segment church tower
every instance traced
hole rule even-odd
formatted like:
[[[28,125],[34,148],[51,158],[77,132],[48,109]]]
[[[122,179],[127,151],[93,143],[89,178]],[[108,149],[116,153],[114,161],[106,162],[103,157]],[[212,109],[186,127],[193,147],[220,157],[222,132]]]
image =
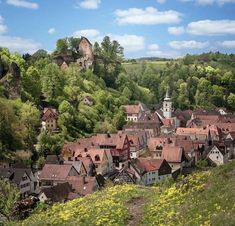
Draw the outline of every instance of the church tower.
[[[163,116],[167,119],[172,118],[172,114],[173,110],[172,103],[171,99],[169,95],[169,88],[168,86],[166,93],[163,104]]]

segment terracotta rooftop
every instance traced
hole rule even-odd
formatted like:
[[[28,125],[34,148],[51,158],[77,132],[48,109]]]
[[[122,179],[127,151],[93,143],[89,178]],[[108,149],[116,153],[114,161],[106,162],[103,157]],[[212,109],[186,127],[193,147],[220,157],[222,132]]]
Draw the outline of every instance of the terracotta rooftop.
[[[135,165],[140,169],[143,171],[149,172],[150,171],[154,171],[158,170],[161,166],[164,160],[165,159],[157,159],[143,158],[139,158],[135,160]]]
[[[125,113],[130,114],[137,114],[141,111],[141,107],[138,105],[124,105],[123,108],[124,106]]]
[[[65,180],[72,168],[75,168],[71,165],[67,165],[49,164],[45,164],[39,177],[40,177],[41,180],[47,179],[54,180]]]
[[[79,194],[83,196],[93,193],[97,188],[96,189],[97,183],[96,179],[97,178],[93,177],[77,176],[79,177],[72,176],[68,176],[70,177],[67,177],[66,181],[71,185],[74,192]]]
[[[162,158],[163,158],[168,162],[180,163],[182,161],[183,153],[183,148],[179,147],[172,147],[166,146],[168,147],[163,147],[162,154]]]

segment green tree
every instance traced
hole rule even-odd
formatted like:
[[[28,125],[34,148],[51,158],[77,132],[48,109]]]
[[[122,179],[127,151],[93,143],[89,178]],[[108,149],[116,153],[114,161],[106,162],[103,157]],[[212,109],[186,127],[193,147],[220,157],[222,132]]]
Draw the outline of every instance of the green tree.
[[[0,180],[0,214],[4,216],[8,221],[10,221],[12,213],[12,211],[15,205],[19,198],[19,191],[17,187],[15,185],[8,181],[2,180]]]
[[[228,105],[230,109],[235,110],[235,94],[231,93],[230,94],[227,99]]]

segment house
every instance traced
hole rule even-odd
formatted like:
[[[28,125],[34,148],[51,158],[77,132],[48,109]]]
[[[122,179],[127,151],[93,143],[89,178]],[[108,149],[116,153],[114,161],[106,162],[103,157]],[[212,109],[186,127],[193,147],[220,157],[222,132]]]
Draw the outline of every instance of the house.
[[[195,140],[202,141],[208,144],[209,145],[211,145],[212,141],[211,137],[210,130],[209,128],[205,126],[206,127],[200,128],[184,128],[180,127],[176,129],[176,133],[177,135],[186,136],[190,136],[191,140]]]
[[[224,140],[225,145],[227,149],[229,152],[230,158],[233,159],[235,158],[235,131],[231,132],[229,134],[225,135]]]
[[[111,155],[114,163],[117,168],[121,167],[122,169],[122,165],[126,164],[127,161],[130,157],[130,144],[127,135],[123,134],[112,134],[106,133],[108,134],[98,134],[89,138],[82,138],[78,140],[75,142],[65,144],[61,152],[62,157],[75,156],[79,157],[80,154],[86,150],[86,151],[92,149],[101,149],[110,150]]]
[[[42,121],[42,130],[56,131],[55,130],[57,129],[58,113],[56,109],[54,108],[48,107],[50,108],[44,108],[43,110],[42,119],[41,117]]]
[[[172,176],[171,173],[172,170],[169,164],[163,159],[140,158],[139,158],[138,159],[132,160],[130,163],[130,169],[134,172],[137,179],[137,183],[145,185],[151,185],[161,180],[166,178],[170,178]]]
[[[81,37],[79,44],[79,52],[82,57],[81,56],[78,60],[77,58],[77,62],[81,67],[83,69],[87,69],[91,67],[93,63],[94,59],[94,53],[93,55],[92,45],[89,40],[85,37]]]
[[[165,159],[168,163],[172,169],[172,172],[179,171],[180,171],[180,173],[185,165],[185,161],[186,163],[187,159],[185,155],[184,151],[182,147],[174,147],[164,146],[162,150],[162,153],[161,158]]]
[[[76,170],[79,174],[80,175],[87,175],[87,172],[85,167],[83,163],[80,159],[76,157],[72,158],[73,157],[67,157],[69,158],[65,159],[63,164],[66,165],[72,165]]]
[[[136,182],[137,179],[134,172],[129,168],[126,166],[121,169],[120,170],[116,169],[112,172],[110,172],[104,175],[104,176],[106,180],[108,179],[112,181],[115,185],[118,184],[127,184],[125,183],[132,184],[136,184],[137,180]]]
[[[160,126],[158,127],[156,123],[151,121],[147,122],[139,121],[141,122],[131,122],[125,125],[124,127],[124,131],[127,132],[139,132],[144,131],[147,135],[147,139],[151,138],[149,137],[154,137],[159,135],[160,133]]]
[[[67,63],[65,61],[61,64],[60,68],[62,71],[66,71],[69,67]]]
[[[0,179],[11,181],[12,183],[16,184],[20,191],[21,198],[22,197],[27,197],[31,192],[31,180],[29,175],[28,174],[25,169],[21,169],[5,168],[0,168]]]
[[[88,96],[85,96],[83,99],[83,103],[88,106],[93,106],[94,105],[94,101],[92,97]]]
[[[59,184],[57,183],[61,183],[65,182],[67,177],[70,176],[79,176],[79,174],[75,168],[75,167],[69,164],[70,165],[65,165],[49,164],[45,164],[40,175],[39,174],[39,179],[41,187],[49,187]]]
[[[91,158],[94,164],[96,169],[96,173],[99,174],[104,175],[104,174],[113,170],[113,163],[112,156],[110,150],[100,149],[89,149],[87,153]],[[108,156],[109,154],[109,158]]]
[[[96,177],[76,176],[68,176],[66,179],[67,182],[72,186],[73,192],[80,195],[80,196],[84,196],[90,194],[91,194],[99,189],[99,186]]]
[[[79,156],[76,158],[83,162],[85,169],[87,173],[87,176],[95,176],[96,174],[96,168],[93,161],[92,162],[92,158],[88,155],[86,156]]]
[[[110,149],[111,154],[113,159],[113,162],[117,168],[122,168],[127,162],[130,157],[130,143],[128,139],[127,135],[123,134],[112,134],[106,133],[108,134],[98,134],[95,136],[93,138],[94,143],[97,144],[100,149]]]
[[[59,202],[64,202],[70,199],[71,196],[73,195],[74,198],[79,196],[79,195],[73,192],[72,187],[68,182],[64,182],[66,183],[61,183],[51,187],[48,187],[42,188],[40,193],[38,196],[39,200],[42,202],[52,203]]]
[[[146,151],[147,143],[147,136],[146,132],[142,131],[129,131],[123,132],[125,131],[119,131],[120,134],[126,134],[130,143],[130,158],[137,158]]]
[[[63,164],[64,163],[64,159],[60,156],[56,155],[47,155],[45,160],[45,164]]]
[[[209,152],[207,156],[207,159],[211,162],[216,165],[222,165],[228,162],[229,157],[229,153],[226,149],[226,148],[219,147],[215,145],[214,145]]]
[[[126,121],[133,121],[137,122],[141,115],[143,113],[140,105],[125,105],[123,106],[124,110],[124,111],[126,115]]]

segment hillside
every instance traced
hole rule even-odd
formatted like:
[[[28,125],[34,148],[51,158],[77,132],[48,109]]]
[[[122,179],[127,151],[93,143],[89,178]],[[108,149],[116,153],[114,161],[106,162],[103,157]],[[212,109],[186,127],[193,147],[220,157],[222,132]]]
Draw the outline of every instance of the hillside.
[[[22,222],[14,223],[14,225],[80,225],[118,225],[191,225],[234,225],[235,219],[235,161],[223,166],[192,174],[187,177],[179,179],[176,183],[169,182],[153,187],[144,187],[132,185],[121,185],[104,189],[89,196],[83,198],[79,198],[64,204],[56,204],[46,211],[35,214]]]

